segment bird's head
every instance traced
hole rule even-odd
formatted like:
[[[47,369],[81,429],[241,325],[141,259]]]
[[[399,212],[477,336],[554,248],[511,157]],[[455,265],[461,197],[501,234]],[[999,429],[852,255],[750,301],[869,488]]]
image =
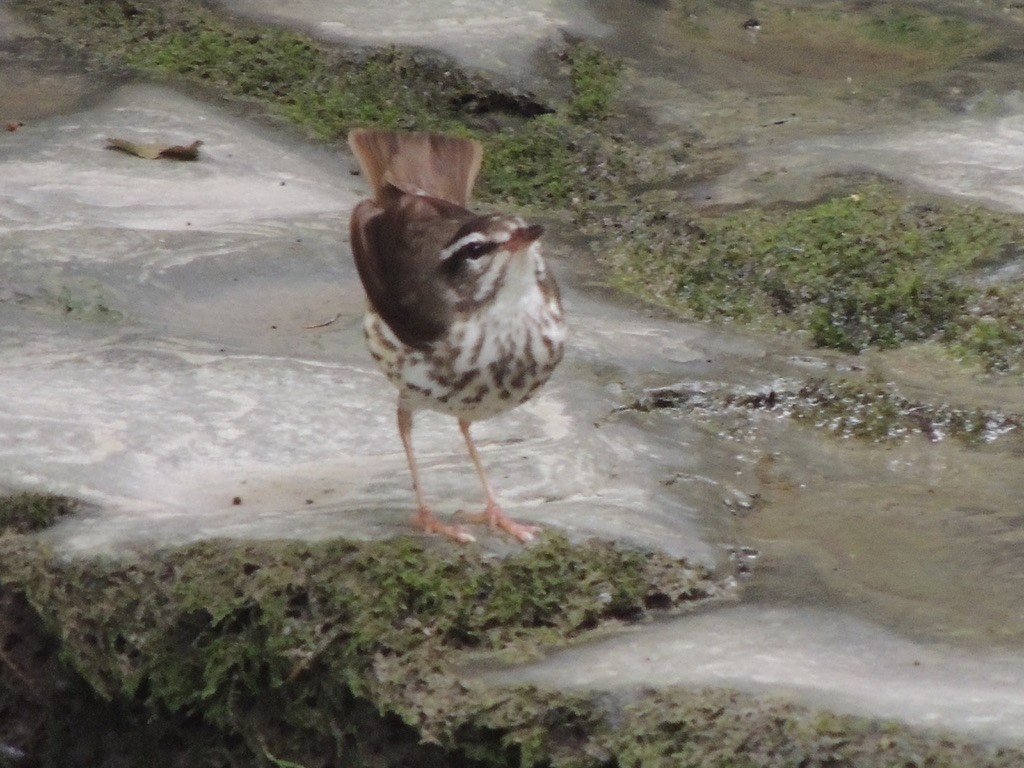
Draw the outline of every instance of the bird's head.
[[[461,226],[441,251],[439,268],[447,283],[461,301],[470,301],[480,305],[494,302],[517,301],[530,292],[538,290],[538,283],[545,279],[545,267],[540,251],[539,239],[543,233],[543,226],[530,225],[518,216],[491,215],[474,218]]]

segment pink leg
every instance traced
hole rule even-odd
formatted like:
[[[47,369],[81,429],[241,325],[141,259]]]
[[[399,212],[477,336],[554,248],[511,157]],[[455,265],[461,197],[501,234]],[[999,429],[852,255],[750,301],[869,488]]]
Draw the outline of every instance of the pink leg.
[[[533,539],[534,535],[542,529],[538,526],[521,524],[514,521],[504,515],[498,503],[470,433],[470,423],[460,418],[459,425],[465,440],[469,454],[483,486],[487,502],[485,512],[475,515],[467,515],[466,519],[475,522],[487,522],[492,529],[497,528],[508,532],[521,542],[525,543]]]
[[[475,541],[475,537],[460,527],[446,524],[440,521],[429,509],[426,504],[422,493],[418,470],[414,456],[411,437],[413,418],[412,412],[403,408],[399,405],[397,413],[398,427],[411,473],[413,488],[417,503],[417,514],[413,522],[418,527],[429,533],[438,533],[462,543]]]

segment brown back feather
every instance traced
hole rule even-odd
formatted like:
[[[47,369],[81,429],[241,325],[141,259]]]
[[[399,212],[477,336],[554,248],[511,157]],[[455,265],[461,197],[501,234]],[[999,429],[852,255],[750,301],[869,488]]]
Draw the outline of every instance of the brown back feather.
[[[480,167],[482,149],[478,142],[440,135],[403,133],[373,130],[353,130],[348,140],[373,191],[373,199],[361,202],[352,212],[350,237],[355,262],[372,308],[406,345],[418,348],[442,337],[452,319],[454,308],[438,279],[438,253],[464,222],[475,217],[465,206]]]
[[[483,152],[480,143],[474,140],[437,134],[410,133],[369,129],[356,129],[349,133],[348,141],[373,191],[374,199],[383,205],[387,196],[387,187],[391,186],[410,194],[424,194],[463,206],[467,205],[481,164]]]

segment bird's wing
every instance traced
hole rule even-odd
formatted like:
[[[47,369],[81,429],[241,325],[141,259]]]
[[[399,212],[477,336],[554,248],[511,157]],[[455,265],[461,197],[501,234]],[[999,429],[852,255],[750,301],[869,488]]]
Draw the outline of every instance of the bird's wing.
[[[411,347],[421,347],[443,336],[454,317],[453,298],[438,278],[438,253],[462,223],[474,214],[447,201],[422,195],[409,195],[391,187],[385,201],[367,200],[360,202],[353,212],[350,225],[350,238],[357,268],[371,306],[402,342]]]

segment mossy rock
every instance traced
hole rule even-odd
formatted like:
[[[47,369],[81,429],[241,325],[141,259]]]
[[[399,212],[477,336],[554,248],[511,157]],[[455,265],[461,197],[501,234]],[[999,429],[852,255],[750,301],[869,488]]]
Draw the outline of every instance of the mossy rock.
[[[1019,437],[1024,426],[1024,414],[917,400],[903,395],[894,385],[867,378],[840,378],[834,379],[817,378],[798,382],[776,382],[772,387],[747,390],[695,385],[682,385],[649,390],[621,410],[648,411],[662,409],[682,409],[712,418],[743,412],[748,413],[763,411],[786,417],[822,430],[840,439],[853,438],[880,443],[898,443],[915,434],[935,443],[950,437],[973,447],[991,443],[1010,434]]]
[[[404,749],[424,738],[450,753],[549,754],[559,736],[551,718],[575,698],[559,694],[553,709],[550,695],[468,691],[450,669],[459,654],[488,651],[525,658],[606,624],[642,619],[649,604],[682,606],[723,593],[706,571],[657,553],[632,551],[601,541],[572,545],[563,536],[547,535],[539,544],[500,560],[478,550],[416,537],[383,542],[255,543],[210,541],[129,560],[60,560],[24,536],[0,539],[0,586],[36,611],[73,677],[102,701],[115,703],[171,729],[193,720],[218,736],[213,742],[246,752],[260,764],[275,764],[278,758],[318,762],[328,755],[360,764],[375,740],[393,740]],[[598,716],[584,706],[579,717],[589,721]]]
[[[210,541],[126,560],[61,560],[27,536],[0,537],[0,714],[0,764],[192,766],[429,767],[636,766],[822,766],[955,765],[965,768],[1015,766],[1024,756],[1019,750],[996,750],[951,738],[926,737],[898,725],[817,712],[784,701],[726,691],[650,690],[615,699],[599,694],[467,683],[455,670],[484,651],[516,648],[520,657],[618,623],[644,619],[648,603],[685,608],[722,592],[706,573],[665,555],[632,551],[599,541],[574,545],[555,535],[509,558],[498,559],[452,544],[404,538],[386,542],[260,543]]]
[[[1024,217],[956,203],[919,200],[882,183],[869,183],[810,207],[736,211],[722,215],[685,218],[663,209],[650,209],[622,225],[624,233],[610,256],[619,286],[696,318],[737,320],[773,328],[804,330],[815,345],[853,352],[933,339],[956,343],[964,351],[976,350],[990,367],[1019,367],[1024,350],[1018,330],[996,320],[1001,331],[979,332],[978,324],[989,322],[973,310],[983,292],[976,280],[981,270],[1014,258],[1024,240]],[[1016,292],[986,292],[996,318],[1011,318]]]
[[[271,115],[284,119],[322,140],[342,142],[351,128],[369,125],[410,130],[437,130],[478,137],[488,150],[479,192],[483,198],[534,207],[567,206],[572,199],[607,199],[617,185],[615,175],[624,172],[620,153],[586,126],[611,115],[622,65],[587,43],[572,44],[565,51],[569,97],[565,104],[546,105],[528,92],[496,85],[481,74],[468,74],[445,56],[395,47],[352,51],[295,31],[234,19],[191,0],[125,3],[118,0],[99,0],[87,3],[59,0],[43,5],[26,0],[14,3],[45,31],[101,71],[119,70],[217,88],[235,98],[263,104]]]
[[[38,492],[25,491],[6,495],[0,495],[0,532],[9,533],[26,533],[40,530],[49,527],[65,516],[72,514],[79,505],[75,500],[65,496]]]

